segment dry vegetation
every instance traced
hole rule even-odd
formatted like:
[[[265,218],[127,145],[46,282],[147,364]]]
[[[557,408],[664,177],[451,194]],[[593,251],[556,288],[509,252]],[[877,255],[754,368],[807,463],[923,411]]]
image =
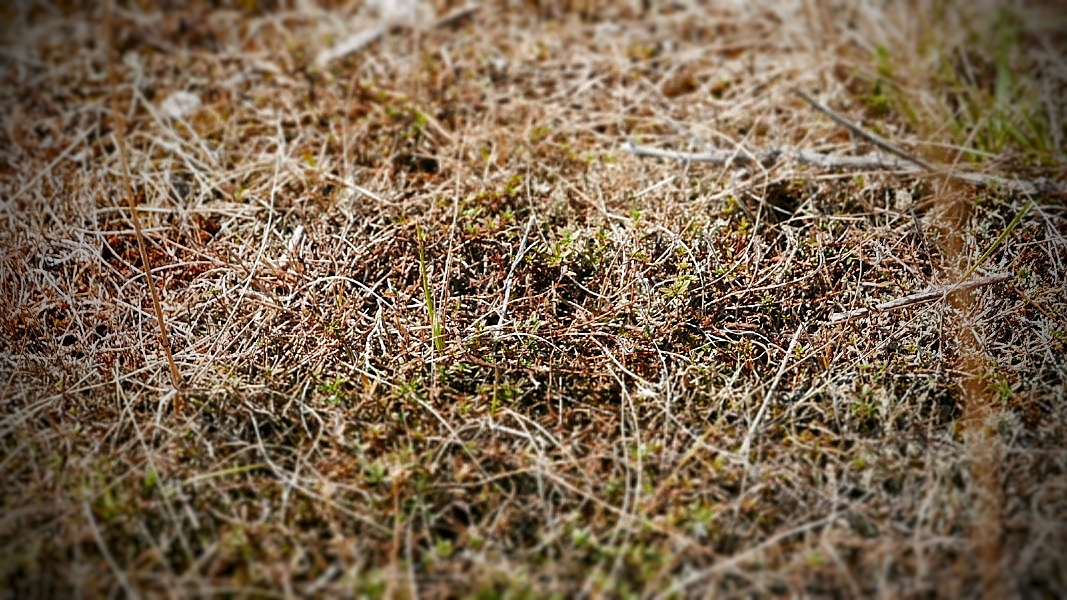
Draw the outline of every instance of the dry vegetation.
[[[4,597],[139,595],[596,596],[1051,596],[1067,594],[1067,466],[1065,404],[1067,216],[1056,193],[1028,194],[925,175],[819,169],[790,163],[724,167],[632,156],[624,142],[695,153],[714,148],[749,153],[786,145],[843,157],[872,150],[790,91],[795,86],[902,148],[939,164],[1004,177],[1063,182],[1067,43],[1052,9],[932,3],[761,3],[490,2],[456,22],[435,25],[456,3],[390,16],[361,4],[120,2],[113,15],[113,56],[98,3],[19,3],[3,8],[0,214],[2,365],[0,572]],[[916,305],[834,322],[830,316],[971,278],[1004,273],[1015,277]],[[134,196],[181,386],[174,391],[131,218],[127,194]],[[321,64],[318,55],[391,19],[363,48]]]

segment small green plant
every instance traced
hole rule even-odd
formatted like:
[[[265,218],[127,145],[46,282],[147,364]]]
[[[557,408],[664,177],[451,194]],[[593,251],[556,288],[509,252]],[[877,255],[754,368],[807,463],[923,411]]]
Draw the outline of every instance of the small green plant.
[[[326,402],[333,404],[339,404],[344,398],[344,391],[348,381],[345,377],[341,376],[336,377],[319,383],[317,387],[319,392],[327,396]]]
[[[364,465],[363,470],[364,481],[369,485],[377,485],[385,482],[388,472],[387,466],[378,461],[367,464]]]
[[[547,262],[549,266],[557,267],[562,265],[570,258],[574,251],[573,246],[577,238],[574,232],[569,228],[565,228],[562,232],[560,238],[553,242],[550,248]]]
[[[683,299],[687,296],[692,284],[698,280],[697,276],[691,273],[685,272],[677,275],[674,280],[670,285],[661,288],[661,293],[666,300]]]
[[[143,489],[145,493],[150,493],[156,488],[160,480],[160,473],[156,468],[149,466],[145,475],[143,483]]]
[[[864,401],[857,401],[850,404],[851,410],[859,417],[866,420],[874,419],[878,415],[879,409],[876,403]]]
[[[424,243],[424,235],[420,225],[416,224],[416,236],[418,241],[419,251],[420,277],[430,325],[433,346],[437,352],[442,353],[445,349],[445,341],[444,337],[443,326],[435,310],[434,300],[430,285],[426,263]]]
[[[455,549],[452,541],[448,539],[438,539],[435,543],[430,557],[431,561],[436,559],[445,560],[449,559],[453,554]]]

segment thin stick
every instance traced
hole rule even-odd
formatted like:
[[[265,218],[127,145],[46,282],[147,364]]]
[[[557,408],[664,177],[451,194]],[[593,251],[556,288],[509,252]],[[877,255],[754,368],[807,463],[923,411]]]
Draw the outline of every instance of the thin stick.
[[[798,88],[793,88],[793,92],[814,108],[825,114],[838,124],[848,129],[853,133],[885,151],[900,157],[931,172],[944,172],[944,169],[926,161],[894,145],[888,141],[873,133],[866,130],[820,103]]]
[[[946,297],[949,293],[1007,281],[1015,278],[1013,273],[1003,273],[995,275],[983,277],[913,294],[878,304],[870,308],[862,308],[833,314],[829,320],[834,323],[865,316],[872,312],[880,312],[902,308],[915,305],[928,303]]]
[[[686,162],[710,163],[719,166],[750,166],[756,164],[767,168],[789,157],[799,163],[828,169],[887,170],[906,173],[920,171],[943,175],[952,179],[976,185],[987,185],[998,186],[1010,191],[1028,194],[1067,194],[1067,186],[1046,178],[1031,180],[1008,179],[994,175],[970,172],[962,172],[929,162],[904,150],[847,119],[797,88],[792,91],[811,106],[854,134],[866,140],[878,148],[901,158],[904,162],[876,156],[856,157],[830,155],[797,148],[774,148],[747,153],[713,150],[701,153],[691,153],[667,150],[635,145],[629,141],[623,146],[624,150],[637,156],[674,159]]]
[[[980,185],[992,185],[999,186],[1011,191],[1027,194],[1043,193],[1058,194],[1067,194],[1067,187],[1045,178],[1034,180],[1025,180],[1009,179],[993,175],[969,172],[961,172],[949,167],[931,163],[904,150],[884,139],[852,122],[814,99],[798,88],[793,88],[793,92],[813,107],[853,133],[885,151],[893,154],[931,173],[940,174],[955,180]]]
[[[753,151],[751,155],[739,154],[735,150],[725,151],[711,150],[706,152],[694,153],[662,149],[634,144],[628,141],[622,145],[622,150],[636,156],[669,159],[692,163],[706,163],[718,166],[751,166],[758,163],[765,169],[790,158],[800,164],[831,170],[847,170],[888,171],[904,174],[927,172],[922,168],[910,162],[890,158],[879,155],[871,155],[856,157],[821,153],[799,148],[785,147]],[[1067,186],[1044,178],[1033,180],[1009,179],[989,174],[955,171],[949,172],[938,168],[937,172],[959,181],[982,186],[998,186],[1010,191],[1025,194],[1067,194]]]
[[[504,297],[500,308],[498,312],[498,325],[503,327],[504,322],[513,285],[515,271],[526,252],[526,244],[530,232],[535,220],[535,215],[531,214],[527,222],[523,237],[519,244],[518,251],[509,270],[505,283]]]
[[[169,366],[172,385],[176,393],[174,404],[175,412],[181,414],[183,407],[181,391],[181,378],[173,356],[165,324],[159,293],[155,285],[150,261],[138,213],[138,209],[132,185],[126,151],[126,122],[119,105],[117,73],[113,40],[112,15],[112,2],[108,2],[105,9],[104,24],[108,42],[108,68],[114,126],[119,153],[127,202],[142,263],[142,269],[146,278],[160,335],[161,344]]]
[[[691,153],[636,145],[628,141],[623,147],[624,151],[642,157],[665,158],[694,163],[708,163],[717,166],[749,166],[758,164],[764,167],[769,167],[790,158],[801,164],[816,166],[828,169],[885,170],[911,172],[916,170],[913,165],[876,155],[857,157],[832,155],[788,147],[759,150],[749,153],[739,153],[735,150],[726,151],[711,150],[699,153]]]
[[[481,9],[481,3],[474,2],[462,7],[461,7],[442,17],[433,24],[434,28],[442,28],[456,24],[477,12]]]
[[[385,25],[380,25],[370,29],[361,31],[345,39],[332,48],[325,50],[318,55],[315,60],[315,65],[322,69],[334,60],[341,58],[359,51],[384,36],[388,29]]]
[[[358,52],[385,36],[390,30],[390,25],[379,25],[356,33],[343,40],[333,47],[323,51],[315,58],[315,65],[319,68],[324,68],[333,61]],[[443,28],[454,25],[478,12],[481,8],[480,3],[471,3],[452,12],[440,18],[433,24],[432,28]]]

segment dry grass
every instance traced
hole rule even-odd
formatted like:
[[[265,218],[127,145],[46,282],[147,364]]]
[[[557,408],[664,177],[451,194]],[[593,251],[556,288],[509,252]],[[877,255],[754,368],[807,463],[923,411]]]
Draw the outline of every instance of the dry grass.
[[[458,23],[435,28],[427,5],[413,29],[402,18],[367,46],[320,68],[314,58],[349,36],[383,24],[373,7],[272,7],[249,1],[227,9],[126,7],[114,13],[117,86],[108,85],[108,39],[96,3],[5,7],[2,70],[2,365],[0,584],[14,596],[199,595],[537,596],[1051,596],[1067,594],[1067,470],[1065,400],[1067,220],[1059,196],[1029,197],[927,177],[823,171],[786,164],[740,169],[641,159],[621,151],[624,141],[688,151],[796,146],[845,155],[869,151],[790,92],[794,85],[927,160],[1008,177],[1063,179],[1067,46],[1052,12],[997,7],[880,6],[871,0],[834,11],[820,2],[641,8],[641,2],[490,3]],[[831,324],[830,315],[956,282],[987,254],[973,276],[1014,272],[1014,280],[950,295],[945,300]],[[173,390],[127,204],[127,181],[136,201],[183,389]],[[165,109],[175,92],[191,93],[201,105],[175,118]],[[120,162],[117,124],[125,124],[129,179]]]

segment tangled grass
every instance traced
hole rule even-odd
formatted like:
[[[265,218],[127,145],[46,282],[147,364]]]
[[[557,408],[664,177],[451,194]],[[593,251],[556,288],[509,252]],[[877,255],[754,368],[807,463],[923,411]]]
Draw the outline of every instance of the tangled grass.
[[[863,1],[836,12],[823,3],[491,3],[437,23],[458,5],[422,3],[389,15],[388,4],[239,3],[221,8],[122,3],[110,13],[111,37],[96,3],[32,4],[4,9],[0,288],[2,364],[0,575],[12,596],[572,596],[1053,596],[1067,594],[1065,403],[1067,217],[1056,192],[1029,195],[927,175],[822,170],[795,165],[728,167],[643,159],[624,152],[625,141],[684,151],[792,146],[844,157],[869,150],[789,91],[797,86],[891,141],[951,169],[1063,182],[1064,37],[1034,8]],[[1007,273],[1011,280],[945,295],[933,302],[836,322],[831,316],[976,276]],[[148,259],[180,384],[174,387],[144,271]],[[360,48],[322,62],[316,58],[369,31]],[[128,195],[147,243],[140,252]]]

